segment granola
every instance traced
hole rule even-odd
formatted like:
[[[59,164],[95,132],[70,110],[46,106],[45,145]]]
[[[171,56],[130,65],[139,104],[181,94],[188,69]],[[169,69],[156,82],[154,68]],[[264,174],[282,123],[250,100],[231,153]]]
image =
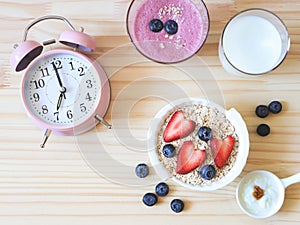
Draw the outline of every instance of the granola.
[[[182,182],[193,185],[201,185],[210,184],[224,177],[230,171],[234,164],[237,156],[239,143],[238,136],[235,131],[234,127],[226,117],[224,113],[215,108],[198,104],[189,105],[174,109],[166,118],[159,132],[158,137],[157,149],[159,157],[159,159],[172,176],[174,176]],[[206,150],[206,158],[202,165],[191,172],[184,175],[176,174],[177,157],[167,158],[163,155],[162,151],[163,147],[166,143],[163,138],[163,134],[166,127],[169,121],[172,116],[177,110],[181,110],[184,112],[186,119],[190,119],[196,122],[196,127],[192,134],[187,137],[171,142],[176,149],[176,156],[178,153],[178,151],[183,142],[191,140],[199,150],[200,149]],[[208,164],[215,165],[213,157],[212,152],[208,143],[199,139],[197,132],[201,126],[206,126],[211,128],[213,132],[213,137],[217,138],[222,139],[230,135],[234,138],[235,142],[232,152],[228,160],[226,165],[221,169],[216,167],[216,176],[211,180],[207,180],[203,179],[200,175],[200,170],[202,166]]]

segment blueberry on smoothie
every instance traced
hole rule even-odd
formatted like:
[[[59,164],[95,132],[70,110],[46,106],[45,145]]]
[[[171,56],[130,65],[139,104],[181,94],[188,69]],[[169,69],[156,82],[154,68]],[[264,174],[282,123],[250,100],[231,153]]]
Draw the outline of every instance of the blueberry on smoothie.
[[[173,35],[177,33],[178,29],[178,25],[176,21],[172,20],[168,20],[165,24],[165,29],[168,34]]]
[[[158,19],[154,19],[150,21],[149,26],[149,27],[151,31],[156,33],[161,31],[162,30],[164,26],[162,21]]]

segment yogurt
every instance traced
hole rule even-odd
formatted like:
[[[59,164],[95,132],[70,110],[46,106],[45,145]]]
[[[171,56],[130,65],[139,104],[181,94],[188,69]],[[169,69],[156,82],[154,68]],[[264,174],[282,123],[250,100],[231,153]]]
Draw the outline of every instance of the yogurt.
[[[165,63],[169,63],[181,61],[195,54],[202,46],[207,38],[209,26],[209,19],[206,7],[202,1],[198,1],[184,0],[144,0],[135,12],[128,12],[134,14],[132,24],[128,20],[127,23],[128,31],[131,39],[134,44],[141,53],[152,60]],[[168,34],[164,29],[159,32],[152,32],[149,28],[149,22],[154,19],[160,19],[164,24],[169,20],[173,20],[177,22],[178,26],[178,32],[173,35]]]
[[[283,187],[279,180],[276,176],[272,174],[260,173],[249,173],[241,182],[237,193],[241,207],[244,211],[252,216],[259,218],[260,217],[265,217],[277,211],[277,208],[281,206],[281,202],[284,197],[283,194],[284,193],[282,189]]]

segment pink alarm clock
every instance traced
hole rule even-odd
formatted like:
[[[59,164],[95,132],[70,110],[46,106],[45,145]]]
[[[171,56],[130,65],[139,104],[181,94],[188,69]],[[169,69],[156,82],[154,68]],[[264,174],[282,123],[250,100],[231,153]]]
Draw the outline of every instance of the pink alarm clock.
[[[93,52],[96,48],[96,44],[94,38],[84,33],[83,29],[77,32],[66,18],[59,16],[44,16],[32,21],[25,29],[23,41],[14,51],[11,56],[10,61],[11,65],[16,72],[26,69],[21,82],[21,96],[22,102],[28,115],[38,127],[46,130],[41,146],[43,149],[51,133],[58,135],[79,135],[92,129],[100,122],[110,129],[112,127],[103,118],[107,111],[110,101],[110,87],[109,80],[104,70],[97,61],[82,53],[83,52]],[[43,52],[43,46],[38,42],[31,40],[27,40],[27,34],[31,27],[40,22],[49,19],[62,20],[69,26],[70,30],[66,30],[60,35],[59,42],[73,48],[73,50],[65,49],[57,49]],[[44,42],[44,45],[55,43],[55,40]]]

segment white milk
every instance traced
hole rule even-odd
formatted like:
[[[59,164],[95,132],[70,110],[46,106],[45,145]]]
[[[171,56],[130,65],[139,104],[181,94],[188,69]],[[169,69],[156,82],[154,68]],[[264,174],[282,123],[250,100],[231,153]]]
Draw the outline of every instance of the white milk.
[[[233,19],[227,26],[224,32],[223,39],[223,46],[225,55],[232,65],[243,72],[254,74],[265,73],[275,68],[282,59],[282,41],[279,32],[273,24],[264,18],[256,16],[248,15],[249,16],[240,17]]]

